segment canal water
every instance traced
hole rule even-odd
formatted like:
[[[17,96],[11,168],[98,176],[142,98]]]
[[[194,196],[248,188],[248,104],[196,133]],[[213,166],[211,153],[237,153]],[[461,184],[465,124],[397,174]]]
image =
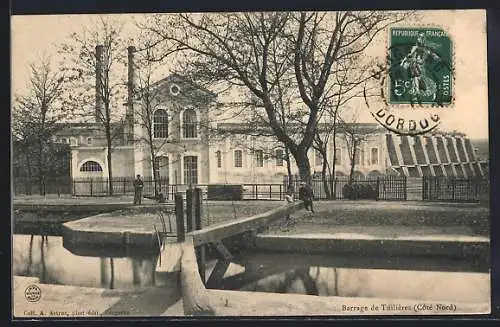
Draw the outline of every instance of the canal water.
[[[281,253],[262,253],[250,252],[237,256],[229,266],[222,282],[214,287],[220,289],[280,293],[303,294],[322,296],[365,297],[395,299],[407,299],[427,301],[444,301],[478,303],[490,303],[490,276],[488,270],[475,272],[465,263],[443,262],[442,258],[429,261],[412,258],[405,261],[396,258],[377,266],[382,260],[374,258],[334,258],[327,256]],[[25,235],[15,234],[13,238],[13,275],[37,277],[44,283],[115,289],[128,289],[165,286],[169,282],[154,274],[157,261],[157,253],[151,253],[142,255],[114,256],[116,249],[109,249],[109,254],[102,248],[98,256],[75,255],[63,246],[62,236]],[[216,261],[211,261],[207,268],[206,277],[210,275]]]
[[[63,239],[59,236],[48,236],[13,234],[12,266],[13,275],[34,277],[38,277],[41,283],[69,285],[115,289],[130,289],[164,285],[166,282],[154,274],[157,261],[157,254],[151,253],[139,256],[117,257],[111,253],[117,253],[116,249],[102,250],[99,256],[83,256],[73,254],[63,246]]]
[[[390,269],[373,268],[349,268],[361,266],[357,262],[381,261],[385,259],[363,258],[333,258],[329,256],[300,254],[266,253],[253,253],[248,254],[238,263],[230,263],[222,284],[216,287],[220,289],[278,293],[302,294],[324,296],[357,297],[418,300],[425,301],[446,301],[456,303],[490,303],[490,272],[471,272],[466,263],[454,262],[438,262],[444,259],[427,259],[409,258],[405,261],[393,257],[392,261],[399,261],[397,270],[394,263],[383,262],[382,266],[391,267]],[[445,271],[450,268],[455,271]],[[313,262],[314,266],[307,264]]]

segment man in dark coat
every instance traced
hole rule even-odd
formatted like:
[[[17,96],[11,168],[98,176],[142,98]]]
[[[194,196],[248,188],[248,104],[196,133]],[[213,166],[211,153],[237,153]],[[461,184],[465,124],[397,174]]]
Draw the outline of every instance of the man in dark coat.
[[[134,205],[138,204],[139,205],[140,205],[142,200],[143,182],[141,179],[141,175],[137,174],[136,178],[133,183],[134,189]]]
[[[305,205],[305,209],[308,210],[310,209],[311,212],[314,213],[313,205],[313,201],[314,195],[312,190],[311,187],[304,182],[301,182],[299,190],[299,199],[303,201]]]

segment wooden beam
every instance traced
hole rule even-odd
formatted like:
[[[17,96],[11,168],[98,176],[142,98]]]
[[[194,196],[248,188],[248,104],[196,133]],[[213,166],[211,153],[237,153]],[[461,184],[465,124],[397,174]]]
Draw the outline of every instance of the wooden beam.
[[[221,254],[224,259],[225,260],[230,261],[233,257],[229,250],[227,248],[222,242],[223,241],[219,241],[212,243],[220,254]]]
[[[217,260],[217,262],[215,266],[206,283],[206,287],[209,288],[215,288],[219,287],[224,276],[229,266],[230,262],[231,261],[223,260]]]
[[[175,206],[176,218],[177,240],[179,242],[183,242],[185,239],[184,217],[184,210],[183,197],[181,193],[177,193],[176,195],[175,193]]]

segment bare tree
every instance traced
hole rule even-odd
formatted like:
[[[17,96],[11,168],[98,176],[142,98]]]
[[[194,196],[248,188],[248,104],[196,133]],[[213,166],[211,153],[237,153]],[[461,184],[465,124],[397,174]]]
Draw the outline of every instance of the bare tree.
[[[121,35],[123,24],[118,21],[100,17],[93,26],[83,26],[81,33],[72,33],[69,42],[62,44],[59,52],[73,65],[66,66],[66,71],[71,73],[73,90],[68,96],[71,104],[81,110],[79,114],[87,120],[93,119],[100,127],[104,134],[106,141],[108,180],[108,194],[113,196],[113,189],[112,180],[113,176],[112,163],[112,153],[117,139],[123,136],[123,113],[121,109],[123,96],[124,80],[120,73],[120,66],[124,67],[126,53],[123,39]]]
[[[306,181],[310,181],[310,165],[307,154],[308,150],[312,145],[317,125],[323,113],[323,104],[335,91],[335,85],[329,83],[330,77],[338,73],[344,67],[338,65],[339,60],[362,53],[380,31],[397,19],[394,13],[379,12],[293,13],[281,12],[279,13],[241,13],[156,15],[140,27],[151,33],[153,40],[151,44],[155,49],[158,59],[179,51],[187,53],[183,59],[188,62],[193,77],[212,85],[223,85],[232,90],[236,89],[250,100],[255,100],[255,116],[261,118],[260,124],[270,127],[275,136],[293,156],[298,167],[301,178]],[[293,81],[295,93],[300,102],[293,106],[294,111],[304,111],[308,114],[302,116],[306,127],[298,134],[291,132],[283,124],[280,107],[276,105],[280,96],[279,81]]]
[[[149,158],[153,173],[154,195],[158,197],[162,187],[161,182],[160,169],[169,164],[159,160],[159,154],[164,146],[170,143],[178,145],[180,152],[182,147],[172,135],[169,135],[169,130],[179,129],[176,117],[178,113],[171,110],[167,111],[164,106],[165,102],[165,91],[159,84],[161,81],[154,81],[154,73],[159,64],[151,59],[149,48],[144,51],[138,53],[139,57],[134,57],[135,67],[135,71],[133,91],[135,95],[130,95],[137,100],[139,107],[134,109],[134,123],[141,128],[142,133],[134,133],[134,142],[145,143],[149,151]],[[163,110],[163,116],[155,116],[156,110]],[[157,124],[164,126],[160,131]]]
[[[328,198],[334,198],[336,193],[335,176],[335,169],[337,154],[337,137],[346,133],[342,126],[344,121],[342,118],[344,111],[349,117],[356,113],[358,109],[351,109],[353,100],[361,98],[366,98],[377,96],[380,89],[376,83],[373,83],[374,76],[380,73],[380,68],[373,69],[374,65],[372,62],[362,62],[361,53],[338,61],[338,65],[342,67],[330,80],[330,84],[334,85],[335,92],[329,95],[322,104],[325,108],[321,122],[316,130],[312,146],[320,155],[322,159],[322,176],[323,187]],[[329,153],[328,149],[330,145],[331,140],[331,158],[328,157]],[[348,132],[352,129],[347,128]]]
[[[356,121],[356,115],[352,121],[348,122],[344,120],[339,120],[341,132],[345,140],[349,157],[350,162],[349,183],[353,183],[354,179],[355,168],[358,160],[360,162],[364,161],[364,153],[360,146],[364,143],[363,142],[367,141],[369,137],[376,133],[378,128],[369,124],[361,124]]]
[[[31,177],[35,167],[41,196],[45,194],[46,171],[48,167],[50,158],[50,152],[49,150],[53,137],[60,127],[58,123],[69,112],[62,110],[62,95],[65,78],[61,72],[55,71],[51,67],[51,61],[49,57],[43,57],[39,64],[30,64],[30,76],[27,88],[27,94],[16,98],[14,102],[12,115],[12,131],[15,147],[14,151],[24,154],[28,172],[28,176]]]

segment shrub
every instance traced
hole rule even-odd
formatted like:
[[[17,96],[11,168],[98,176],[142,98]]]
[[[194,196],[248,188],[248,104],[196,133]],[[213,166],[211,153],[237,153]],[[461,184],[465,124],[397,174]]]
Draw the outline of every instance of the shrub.
[[[377,193],[376,186],[371,184],[365,183],[354,183],[350,184],[346,184],[343,188],[343,194],[344,198],[352,200],[361,199],[376,199]]]
[[[242,200],[243,196],[243,189],[242,185],[228,185],[225,184],[221,185],[209,185],[207,191],[207,200],[233,200],[237,201]]]

